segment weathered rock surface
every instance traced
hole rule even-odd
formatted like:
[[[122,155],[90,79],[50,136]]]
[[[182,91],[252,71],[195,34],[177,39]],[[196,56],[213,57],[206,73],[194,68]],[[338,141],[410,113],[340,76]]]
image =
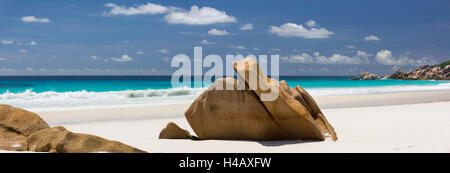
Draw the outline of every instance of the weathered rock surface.
[[[28,136],[32,133],[49,127],[45,121],[41,119],[38,115],[23,109],[17,108],[7,105],[0,105],[0,150],[26,151],[28,147],[26,140],[27,136]]]
[[[448,65],[443,68],[437,65],[432,66],[426,65],[421,67],[420,67],[415,70],[409,70],[408,72],[404,72],[400,70],[398,70],[388,77],[390,79],[412,80],[450,80],[450,65]]]
[[[73,133],[60,126],[50,128],[44,120],[36,114],[25,110],[7,105],[0,105],[0,150],[29,151],[47,152],[66,153],[108,152],[118,153],[142,153],[143,151],[121,143],[120,142],[108,140],[97,136],[85,134]]]
[[[288,135],[284,133],[277,123],[273,119],[271,115],[260,101],[258,96],[252,90],[237,90],[237,80],[233,78],[223,78],[217,80],[193,102],[185,113],[186,118],[192,128],[200,139],[238,139],[261,140],[288,139]],[[219,90],[215,88],[222,85],[224,89],[226,85],[233,86],[233,90]]]
[[[165,128],[160,132],[159,139],[193,139],[194,137],[186,130],[179,127],[179,126],[172,122],[169,122]]]
[[[64,127],[58,126],[56,127],[48,128],[34,133],[29,136],[27,140],[29,147],[30,151],[44,152],[57,153],[88,153],[97,152],[120,153],[145,153],[144,151],[137,149],[119,142],[115,141],[108,140],[97,136],[86,134],[74,133],[67,130]]]
[[[335,141],[337,138],[333,128],[325,118],[312,97],[302,88],[298,85],[296,88],[288,87],[285,81],[279,82],[269,78],[259,71],[259,67],[254,59],[248,58],[234,63],[232,63],[239,77],[245,79],[245,84],[240,84],[233,78],[223,78],[217,80],[193,102],[185,114],[187,120],[194,131],[198,135],[200,139],[237,139],[260,140],[299,139],[324,140],[329,135]],[[261,97],[275,93],[280,95],[271,101],[261,101]],[[249,76],[255,77],[262,81],[256,85],[249,85]],[[221,90],[216,88],[226,88],[227,84],[232,87],[232,90]],[[265,91],[264,88],[271,88]]]
[[[22,135],[27,136],[34,132],[44,129],[49,127],[47,123],[41,118],[36,114],[25,110],[23,109],[17,108],[7,105],[0,105],[0,126],[6,127],[6,128],[10,130],[18,133]]]
[[[4,150],[21,151],[26,151],[28,148],[26,140],[27,139],[26,137],[15,132],[9,130],[4,127],[0,126],[0,150]]]
[[[368,73],[369,72],[365,72],[361,73],[357,76],[355,76],[349,79],[354,80],[374,80],[381,79],[381,77],[377,75]]]

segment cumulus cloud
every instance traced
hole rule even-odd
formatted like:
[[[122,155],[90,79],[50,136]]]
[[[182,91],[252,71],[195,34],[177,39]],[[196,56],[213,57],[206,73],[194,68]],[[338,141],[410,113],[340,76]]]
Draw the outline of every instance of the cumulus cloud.
[[[28,51],[24,49],[20,49],[19,52],[22,53],[27,53]]]
[[[370,55],[365,52],[361,51],[357,51],[356,55],[354,56],[347,56],[340,54],[333,54],[332,56],[328,57],[322,55],[318,52],[315,52],[311,55],[306,53],[296,54],[286,57],[280,57],[281,60],[288,63],[302,63],[309,64],[307,63],[326,64],[366,64],[370,62],[370,60],[368,59]]]
[[[209,7],[204,7],[200,8],[197,6],[192,6],[189,11],[184,10],[180,11],[181,10],[173,11],[171,12],[164,17],[164,20],[169,23],[174,24],[200,25],[204,25],[222,23],[234,23],[238,20],[232,16],[227,15],[226,12],[217,10],[217,9]]]
[[[160,49],[159,52],[165,54],[170,53],[167,49]]]
[[[30,41],[28,44],[28,45],[33,46],[39,45],[36,43],[38,42],[32,41]]]
[[[145,53],[142,51],[137,51],[136,54],[141,55]]]
[[[4,45],[8,44],[12,44],[15,42],[11,40],[1,40],[1,42],[0,40],[1,44],[6,44]]]
[[[33,16],[24,16],[23,18],[22,16],[22,21],[28,23],[34,22],[41,23],[46,23],[50,22],[50,19],[48,18],[37,18]]]
[[[240,30],[253,30],[253,24],[251,23],[247,23],[243,25],[240,27]]]
[[[204,25],[222,23],[233,23],[237,22],[236,18],[227,14],[223,11],[218,10],[214,8],[208,7],[199,7],[194,5],[188,10],[181,8],[150,3],[138,5],[133,7],[120,6],[112,3],[108,3],[104,5],[111,9],[103,14],[107,16],[116,15],[144,15],[165,14],[164,19],[167,23],[176,24],[199,25]]]
[[[291,23],[287,23],[283,24],[280,26],[271,26],[270,31],[270,32],[275,34],[281,37],[300,37],[308,39],[321,39],[326,38],[335,33],[324,28],[315,27],[315,23],[314,21],[314,25],[306,27],[300,24]]]
[[[0,57],[0,61],[5,61],[8,60],[2,57]]]
[[[120,6],[112,3],[108,3],[104,6],[111,8],[109,12],[105,12],[105,15],[130,15],[149,14],[162,14],[167,13],[169,12],[171,8],[156,4],[150,3],[140,5],[133,7]]]
[[[316,22],[312,20],[310,20],[305,23],[305,24],[310,27],[312,27],[316,25]]]
[[[301,53],[303,54],[298,54],[292,55],[288,57],[280,57],[281,60],[285,62],[292,63],[303,63],[307,64],[310,63],[314,63],[314,60],[312,56],[306,53]]]
[[[386,65],[400,66],[413,65],[417,65],[434,64],[436,63],[432,58],[428,57],[423,57],[418,59],[414,59],[407,56],[406,55],[398,57],[398,58],[393,57],[393,56],[390,50],[381,50],[376,54],[375,59],[378,63]]]
[[[213,42],[211,42],[204,39],[205,40],[200,41],[200,43],[205,45],[216,44]]]
[[[96,56],[90,56],[91,59],[96,60],[99,58]]]
[[[128,56],[129,55],[125,54],[123,55],[121,56],[123,57],[117,58],[112,57],[110,58],[112,61],[119,62],[128,62],[133,60],[133,58]]]
[[[208,31],[208,34],[211,35],[222,36],[230,34],[225,30],[222,30],[212,29]]]
[[[168,61],[172,58],[168,57],[161,57],[163,58],[159,58],[164,62],[170,62]]]
[[[231,45],[230,47],[234,49],[242,49],[240,50],[248,49],[246,47],[239,45]]]
[[[371,35],[364,37],[364,40],[367,41],[377,41],[382,40],[378,37],[373,35]]]
[[[356,47],[352,45],[346,45],[347,48],[351,49],[355,49]]]

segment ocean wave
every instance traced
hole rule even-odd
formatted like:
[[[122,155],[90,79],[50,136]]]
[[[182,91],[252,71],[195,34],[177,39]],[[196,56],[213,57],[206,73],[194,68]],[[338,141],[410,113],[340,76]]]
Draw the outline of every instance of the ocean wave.
[[[33,111],[50,111],[59,110],[82,109],[104,108],[111,107],[123,107],[143,105],[163,105],[189,103],[199,96],[207,88],[173,88],[171,89],[158,89],[136,90],[98,92],[84,91],[58,92],[50,91],[37,93],[31,90],[27,90],[23,92],[17,93],[6,92],[0,95],[0,104],[7,104],[27,109]],[[401,92],[414,91],[433,90],[450,89],[450,83],[442,83],[435,85],[401,85],[391,86],[369,87],[353,87],[331,88],[306,88],[309,93],[314,96],[339,95],[371,94],[378,93]]]
[[[116,91],[100,92],[92,92],[83,90],[81,91],[57,92],[52,91],[42,92],[34,92],[30,89],[23,92],[17,93],[6,92],[0,95],[0,104],[7,104],[35,111],[56,110],[79,109],[117,106],[142,105],[154,105],[167,104],[188,103],[193,101],[205,88],[173,88],[171,89],[159,89],[137,90]]]

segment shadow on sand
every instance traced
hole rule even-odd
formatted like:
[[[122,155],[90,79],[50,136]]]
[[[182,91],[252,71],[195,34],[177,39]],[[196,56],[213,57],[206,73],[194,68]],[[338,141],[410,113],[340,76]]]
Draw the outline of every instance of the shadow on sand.
[[[275,141],[258,141],[261,145],[270,147],[271,146],[281,146],[295,144],[310,143],[321,142],[323,141],[306,140],[277,140]]]

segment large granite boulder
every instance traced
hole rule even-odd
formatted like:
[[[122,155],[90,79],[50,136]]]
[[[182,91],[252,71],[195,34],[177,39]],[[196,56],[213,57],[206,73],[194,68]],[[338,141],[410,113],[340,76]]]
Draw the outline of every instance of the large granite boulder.
[[[260,101],[258,96],[252,90],[238,90],[238,82],[233,78],[222,78],[217,80],[193,102],[185,113],[186,118],[192,128],[200,139],[238,139],[261,140],[288,139],[288,135],[284,133],[277,123],[273,119],[271,115]],[[234,90],[228,90],[216,89],[220,87],[226,88],[226,85],[232,86]]]
[[[223,78],[217,80],[193,102],[186,112],[185,115],[191,127],[200,139],[236,139],[259,140],[302,139],[323,140],[329,135],[335,141],[337,138],[333,128],[325,118],[313,98],[302,88],[298,85],[296,88],[288,87],[285,81],[279,82],[269,78],[259,70],[259,66],[254,59],[249,58],[233,63],[239,78],[244,79],[242,83],[233,78]],[[255,85],[249,82],[249,76],[254,77],[261,82]],[[269,101],[263,98],[274,93],[279,96]],[[228,86],[232,86],[230,90],[223,90]]]
[[[32,133],[49,127],[46,122],[42,119],[36,114],[23,109],[17,108],[7,105],[0,105],[0,150],[6,150],[25,151],[29,148],[25,139]]]
[[[278,97],[272,101],[261,101],[267,110],[272,116],[274,120],[291,139],[300,139],[323,140],[329,135],[333,140],[337,140],[337,137],[333,127],[328,122],[321,112],[318,106],[310,95],[302,88],[298,85],[296,88],[288,87],[286,82],[284,81],[279,82],[273,79],[268,78],[259,67],[255,59],[247,58],[233,63],[234,68],[237,73],[239,78],[244,79],[249,86],[251,90],[255,92],[260,98],[265,94],[273,93],[278,91]],[[250,81],[252,77],[258,79],[256,85],[252,85]]]
[[[58,126],[38,131],[30,135],[27,140],[29,147],[30,151],[44,152],[57,153],[90,153],[97,152],[120,153],[146,153],[143,151],[119,142],[115,141],[108,140],[97,136],[86,134],[74,133],[67,130],[64,127]]]
[[[172,122],[169,122],[164,129],[160,132],[159,139],[195,139],[188,131],[179,127],[179,126]]]

